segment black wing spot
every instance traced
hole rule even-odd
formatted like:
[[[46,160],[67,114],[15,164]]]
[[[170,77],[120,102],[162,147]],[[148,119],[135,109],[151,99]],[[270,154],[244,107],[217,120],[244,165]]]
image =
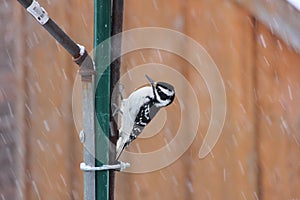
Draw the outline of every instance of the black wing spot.
[[[136,117],[134,126],[132,132],[132,134],[136,136],[137,137],[142,131],[146,125],[150,123],[150,122],[155,116],[159,110],[159,108],[158,108],[154,105],[154,101],[151,99],[152,100],[142,106],[139,111],[138,115]]]

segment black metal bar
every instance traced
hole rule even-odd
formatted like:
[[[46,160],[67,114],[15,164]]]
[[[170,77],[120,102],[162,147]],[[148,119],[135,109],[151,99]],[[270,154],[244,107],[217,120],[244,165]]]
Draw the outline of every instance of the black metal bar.
[[[16,0],[26,9],[28,7],[32,4],[32,0]]]
[[[111,34],[112,36],[122,32],[123,22],[123,0],[113,0],[112,22],[112,32]],[[120,78],[120,73],[121,59],[119,56],[116,60],[112,61],[110,68],[111,70],[111,82],[110,91],[112,95],[115,87],[118,87],[118,82]],[[111,45],[111,57],[113,58],[117,57],[114,55],[120,55],[121,51],[121,40],[114,40],[114,36],[111,40],[112,47]],[[116,144],[118,138],[118,134],[117,123],[111,113],[111,122],[113,122],[114,132],[111,134],[110,139],[112,143]],[[113,103],[118,103],[117,99],[111,99],[115,102]],[[115,155],[110,154],[113,156],[112,161],[115,161]]]
[[[59,27],[50,17],[49,19],[46,23],[42,25],[56,40],[58,42],[71,54],[75,63],[80,66],[80,72],[83,81],[90,81],[92,78],[93,73],[94,75],[94,66],[92,58],[88,55],[87,51],[81,52],[81,50],[79,46]],[[26,9],[32,4],[33,0],[16,0]]]
[[[42,26],[56,39],[57,43],[58,42],[73,56],[71,57],[78,58],[80,55],[80,50],[78,46],[63,30],[50,18],[47,23]]]
[[[121,33],[123,28],[123,14],[124,4],[123,0],[113,0],[112,11],[112,29],[111,36]],[[111,71],[111,75],[110,92],[112,94],[115,87],[119,90],[119,84],[118,84],[120,77],[121,58],[119,56],[117,59],[112,62],[110,67]],[[117,122],[114,117],[111,112],[110,116],[111,128],[110,142],[114,144],[110,148],[111,152],[110,157],[110,161],[112,165],[115,161],[116,154],[115,151],[115,147],[117,140],[119,136]],[[111,200],[115,199],[114,198],[115,174],[116,173],[112,170],[109,176],[109,199]],[[111,56],[112,58],[116,57],[113,55],[120,55],[121,53],[121,40],[115,41],[114,41],[112,36]],[[116,99],[112,99],[110,100],[117,104],[118,100]]]

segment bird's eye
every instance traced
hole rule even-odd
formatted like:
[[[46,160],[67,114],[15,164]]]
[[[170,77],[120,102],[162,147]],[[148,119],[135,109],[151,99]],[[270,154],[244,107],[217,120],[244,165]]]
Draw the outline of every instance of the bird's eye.
[[[161,100],[165,100],[168,99],[168,96],[160,90],[158,90],[158,94],[159,94]]]

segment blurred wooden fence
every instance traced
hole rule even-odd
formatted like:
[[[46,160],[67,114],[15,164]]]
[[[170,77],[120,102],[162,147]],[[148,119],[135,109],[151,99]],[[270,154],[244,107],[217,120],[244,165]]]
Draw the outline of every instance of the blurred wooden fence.
[[[300,107],[296,106],[300,99],[300,67],[300,55],[278,37],[242,6],[232,1],[226,0],[199,1],[195,0],[185,1],[180,0],[164,1],[143,1],[125,0],[124,29],[152,26],[173,29],[188,35],[204,47],[218,67],[225,83],[227,98],[227,114],[224,129],[218,142],[210,154],[204,159],[198,159],[198,153],[209,124],[210,114],[210,97],[203,79],[195,73],[185,60],[166,52],[154,50],[145,50],[130,53],[122,58],[122,73],[138,65],[155,62],[172,66],[187,77],[197,96],[201,112],[200,124],[197,136],[188,150],[172,165],[157,171],[143,174],[117,173],[116,188],[116,199],[198,199],[300,199],[300,146],[299,123]],[[82,160],[82,147],[74,127],[71,105],[72,86],[77,68],[63,49],[16,3],[15,28],[17,50],[15,58],[18,74],[19,95],[17,108],[18,118],[17,178],[16,186],[19,199],[82,199],[83,195],[82,173],[79,169],[79,164]],[[92,50],[93,12],[92,1],[85,2],[77,0],[67,2],[54,0],[41,2],[48,12],[75,40]],[[176,114],[176,104],[166,110]],[[167,120],[176,119],[174,115]],[[142,140],[135,144],[144,144]]]
[[[15,69],[14,66],[13,53],[15,49],[13,44],[14,40],[13,34],[14,32],[13,27],[9,25],[13,16],[11,11],[13,6],[10,2],[5,2],[5,4],[0,6],[0,48],[0,117],[0,163],[1,167],[0,174],[0,194],[2,198],[12,199],[14,198],[15,174],[12,166],[14,163],[14,157],[16,145],[15,139],[16,131],[15,121],[16,119],[14,113],[15,113],[16,93],[15,91],[16,87],[16,80],[14,74]]]

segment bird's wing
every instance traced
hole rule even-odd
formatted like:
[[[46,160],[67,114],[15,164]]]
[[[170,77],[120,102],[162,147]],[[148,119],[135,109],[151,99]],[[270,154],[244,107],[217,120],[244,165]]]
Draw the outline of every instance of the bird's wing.
[[[155,116],[156,115],[160,108],[156,107],[154,104],[150,105],[149,104],[145,104],[143,109],[140,110],[135,120],[134,127],[133,125],[132,135],[134,135],[136,137],[140,134],[147,124],[151,123],[150,122]]]
[[[117,142],[116,151],[116,160],[118,160],[122,153],[125,148],[141,133],[144,128],[155,116],[159,110],[159,108],[153,105],[145,104],[143,109],[140,110],[135,120],[135,123],[132,130],[131,134],[129,135],[123,132],[120,133],[120,136]]]

